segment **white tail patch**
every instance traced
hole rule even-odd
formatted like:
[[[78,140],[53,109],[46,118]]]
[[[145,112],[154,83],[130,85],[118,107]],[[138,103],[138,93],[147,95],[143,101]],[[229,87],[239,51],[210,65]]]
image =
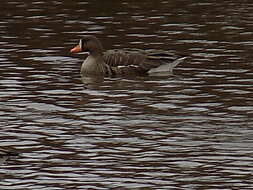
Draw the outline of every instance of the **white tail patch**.
[[[162,64],[162,65],[156,68],[154,68],[148,71],[149,74],[158,73],[168,73],[172,72],[173,68],[177,66],[179,64],[183,62],[187,57],[184,57],[180,58],[174,61],[174,62]]]

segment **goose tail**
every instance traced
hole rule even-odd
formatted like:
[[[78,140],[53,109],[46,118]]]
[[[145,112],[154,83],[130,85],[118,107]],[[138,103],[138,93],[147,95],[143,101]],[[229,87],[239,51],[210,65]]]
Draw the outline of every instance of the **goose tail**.
[[[163,64],[155,68],[150,69],[148,72],[148,74],[159,73],[171,73],[175,67],[184,61],[187,57],[182,57],[180,58],[175,60],[175,61],[168,63]]]

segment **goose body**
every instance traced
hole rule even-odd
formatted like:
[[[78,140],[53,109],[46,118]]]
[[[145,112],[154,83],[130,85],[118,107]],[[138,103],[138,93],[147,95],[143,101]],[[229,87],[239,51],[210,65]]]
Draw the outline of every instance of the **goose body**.
[[[111,75],[109,76],[118,75],[142,75],[149,74],[153,72],[171,72],[174,67],[183,61],[186,57],[180,57],[166,51],[148,50],[147,51],[138,49],[112,50],[104,51],[101,43],[96,37],[91,35],[83,36],[78,45],[71,49],[71,52],[74,53],[85,51],[89,52],[89,56],[85,59],[81,67],[81,74],[104,75]]]

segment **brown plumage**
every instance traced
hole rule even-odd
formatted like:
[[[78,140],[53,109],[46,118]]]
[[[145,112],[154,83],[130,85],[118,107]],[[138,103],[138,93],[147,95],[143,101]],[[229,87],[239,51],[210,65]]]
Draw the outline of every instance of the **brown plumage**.
[[[70,51],[74,53],[82,51],[88,51],[89,55],[82,64],[81,71],[82,74],[109,75],[138,75],[149,74],[153,72],[171,72],[174,67],[183,61],[186,57],[180,57],[166,51],[148,50],[147,51],[136,49],[112,50],[104,51],[101,43],[96,37],[91,35],[83,36],[78,45]]]

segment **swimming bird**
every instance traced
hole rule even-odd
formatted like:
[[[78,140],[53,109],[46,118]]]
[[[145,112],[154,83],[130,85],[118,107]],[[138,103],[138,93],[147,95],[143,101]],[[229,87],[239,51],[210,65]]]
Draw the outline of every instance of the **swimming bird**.
[[[180,57],[173,54],[171,52],[159,50],[147,50],[131,49],[113,50],[109,50],[105,51],[101,43],[95,36],[91,35],[85,35],[81,40],[80,38],[79,44],[70,50],[71,53],[83,52],[87,52],[89,53],[88,57],[84,61],[81,67],[81,74],[84,75],[88,74],[89,75],[109,76],[122,75],[143,75],[161,72],[172,72],[172,69],[180,63],[184,61],[187,57]]]
[[[10,156],[17,156],[20,155],[16,152],[12,151],[8,151],[2,148],[0,148],[0,164],[4,163]]]

